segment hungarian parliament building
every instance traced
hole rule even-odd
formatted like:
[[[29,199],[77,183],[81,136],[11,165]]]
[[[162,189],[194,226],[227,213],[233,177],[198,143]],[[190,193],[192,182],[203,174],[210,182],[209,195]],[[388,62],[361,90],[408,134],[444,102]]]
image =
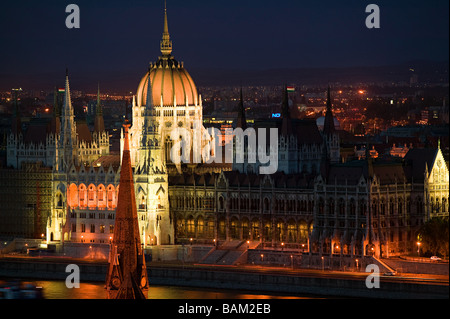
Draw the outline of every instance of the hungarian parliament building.
[[[250,162],[247,151],[243,163],[171,163],[170,150],[174,144],[170,137],[173,128],[185,128],[194,135],[194,122],[203,120],[202,98],[184,64],[173,58],[166,11],[161,45],[161,56],[146,67],[131,103],[130,147],[141,240],[144,246],[195,244],[232,241],[250,242],[272,247],[282,244],[288,247],[301,249],[311,254],[357,256],[392,256],[417,251],[417,237],[420,226],[434,216],[448,216],[449,201],[449,171],[440,148],[411,148],[403,158],[385,159],[373,158],[369,151],[359,159],[342,161],[340,139],[333,115],[333,102],[329,88],[324,126],[319,128],[314,120],[291,118],[287,90],[280,91],[281,118],[251,123],[246,120],[242,96],[234,127],[243,129],[264,127],[278,129],[278,170],[272,174],[259,174],[256,168],[262,164]],[[102,103],[98,95],[93,130],[85,122],[75,119],[70,92],[69,75],[66,71],[63,99],[55,101],[52,120],[44,123],[36,118],[23,132],[16,104],[7,141],[6,166],[0,170],[1,188],[0,197],[0,235],[4,237],[45,238],[48,243],[108,244],[113,234],[118,193],[120,186],[121,154],[110,154],[109,134],[103,120]]]

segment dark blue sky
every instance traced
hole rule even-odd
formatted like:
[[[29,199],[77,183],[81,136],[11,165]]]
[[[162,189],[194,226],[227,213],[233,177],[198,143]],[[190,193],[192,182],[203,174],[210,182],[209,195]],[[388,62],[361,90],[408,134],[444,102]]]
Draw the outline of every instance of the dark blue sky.
[[[389,65],[420,59],[441,61],[449,59],[449,0],[419,0],[322,1],[274,0],[168,0],[169,31],[173,42],[173,55],[184,62],[187,69],[209,68],[264,69],[294,67],[332,67]],[[9,79],[14,82],[21,77],[32,81],[63,74],[67,65],[78,81],[101,81],[106,77],[120,81],[122,75],[127,82],[135,73],[137,78],[130,86],[135,87],[141,75],[145,72],[148,62],[155,61],[160,54],[159,47],[163,24],[163,0],[60,1],[26,1],[2,2],[0,13],[0,87]],[[65,6],[70,3],[78,3],[81,13],[81,29],[67,29],[65,25]],[[365,7],[372,2],[378,4],[381,11],[381,28],[368,30],[365,26]]]

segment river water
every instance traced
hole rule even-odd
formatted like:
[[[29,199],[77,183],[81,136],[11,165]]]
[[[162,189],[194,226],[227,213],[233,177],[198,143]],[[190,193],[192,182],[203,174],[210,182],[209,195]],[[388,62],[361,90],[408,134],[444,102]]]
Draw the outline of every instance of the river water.
[[[152,286],[149,288],[148,299],[310,299],[315,297],[307,296],[302,296],[275,294],[261,294],[257,292],[244,292],[232,290],[184,287],[162,286]],[[103,282],[80,282],[80,288],[66,288],[65,281],[49,280],[35,280],[30,282],[35,284],[43,288],[44,298],[49,299],[106,299],[106,290]]]

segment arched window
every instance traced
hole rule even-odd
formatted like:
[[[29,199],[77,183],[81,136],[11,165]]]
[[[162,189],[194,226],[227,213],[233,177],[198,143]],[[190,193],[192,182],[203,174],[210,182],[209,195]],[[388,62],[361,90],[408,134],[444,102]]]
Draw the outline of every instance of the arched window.
[[[107,189],[107,207],[111,209],[114,208],[115,208],[115,189],[113,185],[109,185]]]
[[[203,217],[199,216],[201,217],[198,217],[197,222],[197,232],[199,235],[203,235],[204,231],[204,221]]]
[[[100,184],[97,188],[97,206],[102,208],[106,207],[105,193],[105,189],[104,185]]]
[[[264,199],[264,211],[269,211],[270,209],[269,200],[266,196]]]
[[[195,222],[193,217],[191,216],[190,215],[187,221],[187,235],[191,237],[195,235]]]
[[[96,205],[96,189],[94,185],[92,184],[90,184],[88,190],[88,206],[91,207],[95,207]]]
[[[322,215],[324,214],[324,204],[325,206],[323,198],[319,198],[318,205],[318,213]]]
[[[76,185],[72,183],[69,187],[68,192],[68,204],[70,208],[73,208],[78,207],[78,190]]]
[[[85,207],[87,206],[86,193],[86,186],[83,184],[82,183],[79,187],[79,206],[81,207]]]
[[[333,198],[330,198],[328,204],[328,214],[330,215],[334,215],[335,211],[335,203]]]
[[[395,208],[395,203],[394,198],[391,198],[390,201],[389,206],[390,204],[389,213],[392,214],[396,213]]]
[[[340,216],[344,216],[345,214],[345,204],[344,199],[340,198],[342,199],[339,199],[339,214]]]
[[[221,196],[219,196],[219,205],[218,209],[220,210],[224,210],[224,198]]]
[[[380,202],[380,213],[381,215],[385,215],[386,211],[386,205],[385,200],[383,197]]]
[[[398,214],[401,215],[403,214],[403,199],[401,198],[399,198],[398,203]]]
[[[58,192],[56,196],[56,207],[61,208],[63,205],[63,201],[62,194]]]

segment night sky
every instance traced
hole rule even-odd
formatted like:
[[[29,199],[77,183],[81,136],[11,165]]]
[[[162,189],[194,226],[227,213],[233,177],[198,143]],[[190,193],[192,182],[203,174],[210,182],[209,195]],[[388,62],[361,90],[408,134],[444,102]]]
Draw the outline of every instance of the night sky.
[[[420,1],[416,0],[331,1],[267,0],[168,0],[169,31],[173,42],[173,55],[184,62],[188,70],[211,68],[244,69],[265,69],[299,67],[334,67],[391,65],[413,60],[447,61],[449,53],[449,0]],[[15,85],[46,84],[64,77],[66,65],[77,84],[110,83],[134,90],[150,61],[155,61],[160,54],[159,47],[163,25],[163,0],[140,1],[136,0],[86,1],[76,0],[68,2],[56,1],[16,1],[2,2],[0,10],[0,89],[8,89]],[[365,8],[370,2],[379,5],[381,12],[381,29],[367,29],[365,25]],[[78,4],[81,12],[81,29],[66,29],[65,22],[67,15],[64,8],[71,3]]]

